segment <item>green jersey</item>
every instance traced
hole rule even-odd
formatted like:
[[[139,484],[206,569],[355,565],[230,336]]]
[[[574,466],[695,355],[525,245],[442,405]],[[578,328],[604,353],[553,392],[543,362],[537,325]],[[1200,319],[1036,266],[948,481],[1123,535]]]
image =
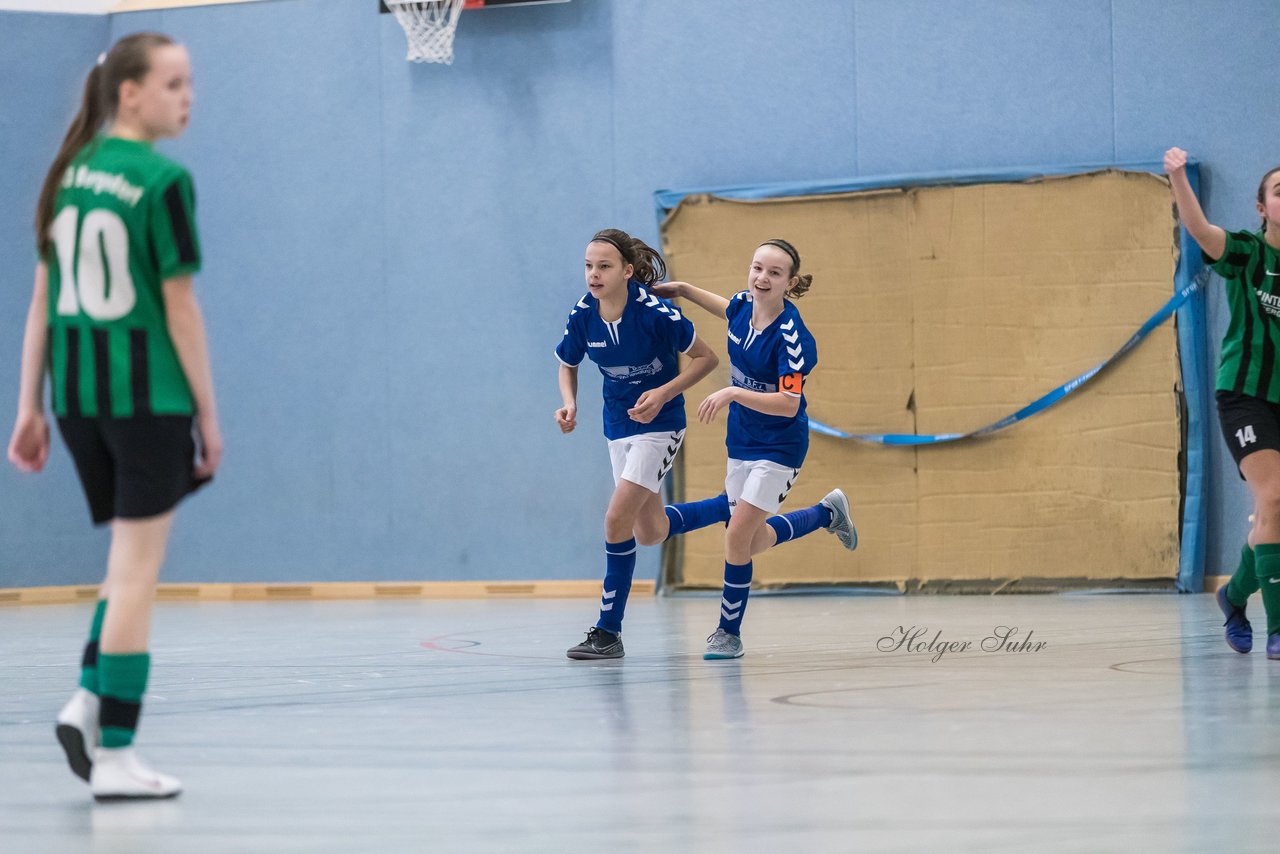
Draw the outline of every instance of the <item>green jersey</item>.
[[[1236,392],[1280,404],[1280,370],[1276,369],[1280,351],[1280,251],[1270,247],[1258,232],[1227,232],[1225,249],[1221,257],[1211,267],[1227,281],[1226,291],[1230,310],[1230,323],[1221,346],[1221,360],[1216,380],[1216,389]]]
[[[69,166],[56,197],[51,236],[54,249],[47,260],[50,330],[48,349],[55,415],[68,416],[190,415],[194,412],[194,400],[167,327],[162,283],[167,279],[196,272],[201,264],[194,215],[194,189],[190,174],[181,166],[154,152],[149,143],[99,136],[78,153]]]

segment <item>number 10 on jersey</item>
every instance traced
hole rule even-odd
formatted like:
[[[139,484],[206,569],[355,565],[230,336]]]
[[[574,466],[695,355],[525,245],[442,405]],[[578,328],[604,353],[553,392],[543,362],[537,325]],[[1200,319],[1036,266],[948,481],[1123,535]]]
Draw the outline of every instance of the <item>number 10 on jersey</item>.
[[[136,294],[129,268],[129,240],[126,226],[119,216],[110,210],[98,208],[89,211],[85,216],[77,237],[78,207],[65,207],[53,221],[53,234],[61,275],[61,284],[57,307],[58,315],[73,316],[83,312],[95,321],[111,321],[126,316],[136,304]]]

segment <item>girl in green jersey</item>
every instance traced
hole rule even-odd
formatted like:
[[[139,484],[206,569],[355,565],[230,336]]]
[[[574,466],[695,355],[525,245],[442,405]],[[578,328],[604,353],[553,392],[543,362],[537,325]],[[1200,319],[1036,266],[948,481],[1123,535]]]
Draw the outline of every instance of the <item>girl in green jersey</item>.
[[[223,450],[203,321],[193,290],[192,275],[201,267],[192,182],[186,169],[151,150],[156,139],[179,136],[187,125],[193,96],[187,50],[162,34],[140,33],[121,39],[88,74],[81,107],[46,177],[35,217],[39,258],[24,339],[18,414],[7,453],[21,471],[40,472],[49,454],[50,433],[44,412],[44,374],[49,367],[52,406],[87,497],[93,523],[112,525],[107,569],[82,662],[80,687],[59,714],[56,732],[73,772],[89,782],[95,799],[162,798],[179,794],[180,782],[141,763],[132,746],[149,671],[149,629],[157,579],[177,502],[214,475]]]
[[[1253,524],[1239,566],[1228,584],[1219,589],[1216,599],[1226,618],[1226,642],[1239,653],[1252,650],[1252,628],[1244,613],[1247,599],[1254,591],[1261,591],[1267,622],[1267,657],[1280,661],[1280,167],[1265,174],[1257,190],[1257,211],[1261,218],[1261,230],[1229,232],[1207,220],[1191,188],[1185,172],[1187,153],[1177,147],[1165,153],[1164,163],[1183,224],[1201,248],[1205,261],[1226,280],[1231,320],[1222,344],[1221,360],[1216,379],[1216,397],[1224,438],[1254,499]]]

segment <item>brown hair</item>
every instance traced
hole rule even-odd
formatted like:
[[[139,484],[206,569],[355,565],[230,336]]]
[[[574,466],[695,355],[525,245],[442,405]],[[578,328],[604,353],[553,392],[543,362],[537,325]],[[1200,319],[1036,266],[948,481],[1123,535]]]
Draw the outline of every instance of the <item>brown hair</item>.
[[[35,223],[38,251],[42,257],[47,256],[51,248],[49,232],[53,217],[56,196],[70,162],[94,137],[106,122],[114,116],[118,107],[120,85],[127,80],[141,81],[150,69],[150,51],[154,48],[175,44],[172,39],[160,33],[144,32],[121,38],[90,72],[85,81],[80,109],[71,124],[45,178],[37,205]]]
[[[667,274],[665,262],[657,251],[638,239],[618,229],[602,229],[595,234],[590,242],[605,242],[617,248],[625,263],[632,265],[634,269],[632,277],[648,287],[662,280]]]
[[[1267,182],[1270,177],[1280,171],[1280,165],[1268,171],[1263,177],[1260,182],[1257,193],[1257,201],[1259,205],[1264,204],[1265,191]],[[1262,230],[1265,234],[1267,223],[1265,215],[1262,220]]]
[[[785,296],[791,299],[798,299],[805,295],[811,287],[813,278],[811,274],[799,275],[801,261],[798,252],[790,242],[779,238],[764,241],[760,246],[770,245],[780,249],[790,257],[792,264],[788,279],[797,277],[798,281],[787,289]]]

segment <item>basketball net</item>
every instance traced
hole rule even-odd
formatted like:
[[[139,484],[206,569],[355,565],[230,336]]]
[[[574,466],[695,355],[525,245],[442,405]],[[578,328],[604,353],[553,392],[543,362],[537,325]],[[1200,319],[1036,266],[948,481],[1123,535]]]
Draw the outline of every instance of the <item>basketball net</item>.
[[[411,61],[452,64],[454,35],[465,0],[383,0],[405,31],[408,47],[407,59]]]

